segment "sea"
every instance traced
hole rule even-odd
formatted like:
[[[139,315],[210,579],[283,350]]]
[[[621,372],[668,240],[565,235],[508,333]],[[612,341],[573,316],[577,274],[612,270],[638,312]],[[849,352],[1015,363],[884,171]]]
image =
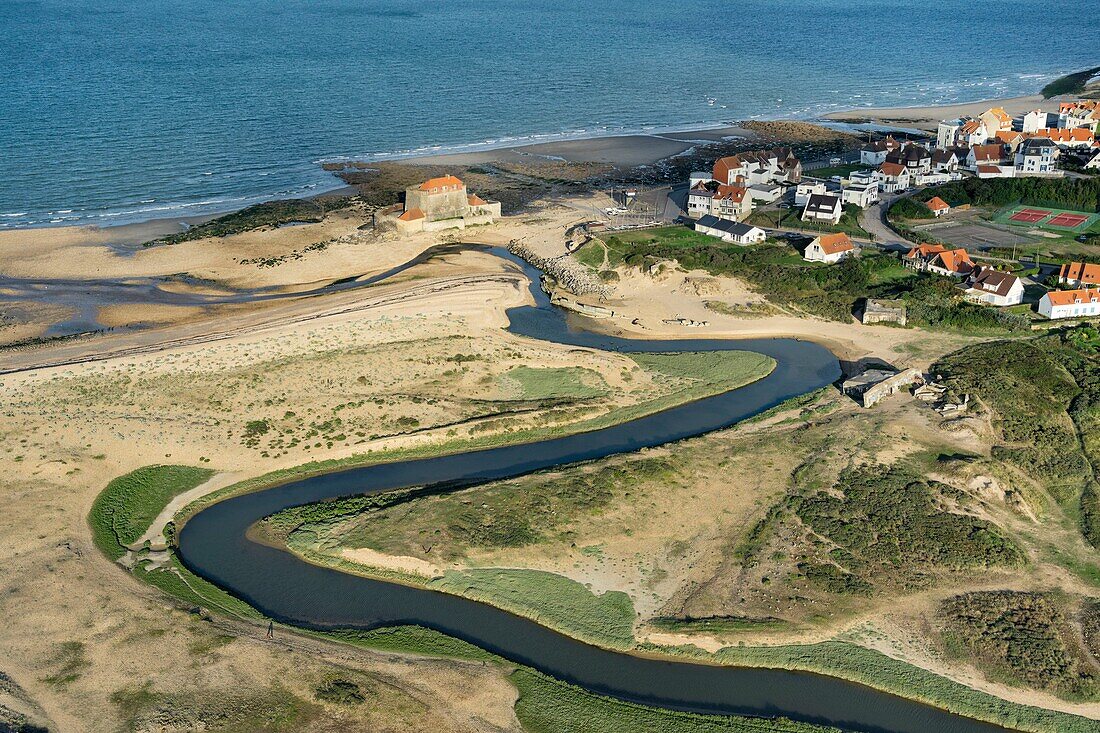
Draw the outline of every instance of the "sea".
[[[351,159],[371,161],[571,138],[714,126],[743,119],[811,119],[828,111],[866,106],[927,105],[1035,93],[1047,80],[1100,63],[1100,3],[1018,0],[521,0],[0,0],[0,228],[91,223],[104,225],[233,209],[258,200],[315,194],[338,183],[319,163]]]

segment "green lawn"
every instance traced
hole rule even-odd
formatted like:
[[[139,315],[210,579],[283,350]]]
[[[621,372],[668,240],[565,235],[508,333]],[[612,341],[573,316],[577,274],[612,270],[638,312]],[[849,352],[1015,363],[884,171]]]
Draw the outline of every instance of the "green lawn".
[[[505,373],[500,379],[502,386],[518,392],[522,399],[536,400],[553,399],[583,399],[603,396],[608,393],[608,386],[599,373],[580,367],[538,368],[518,366]]]
[[[746,223],[774,229],[799,229],[825,233],[832,233],[843,232],[855,237],[870,239],[871,235],[860,226],[859,219],[860,208],[849,205],[844,207],[844,212],[838,225],[834,225],[813,221],[801,221],[801,209],[769,209],[755,211],[746,219]]]
[[[173,465],[143,467],[111,481],[102,493],[96,498],[88,518],[96,545],[113,560],[125,555],[126,546],[137,541],[172,498],[201,484],[214,473],[210,469]]]

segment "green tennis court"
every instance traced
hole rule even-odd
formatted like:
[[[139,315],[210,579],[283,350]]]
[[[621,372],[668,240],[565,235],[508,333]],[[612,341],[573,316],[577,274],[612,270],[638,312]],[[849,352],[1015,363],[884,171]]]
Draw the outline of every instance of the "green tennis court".
[[[1017,226],[1036,227],[1053,230],[1077,233],[1086,231],[1100,220],[1100,214],[1038,206],[1017,205],[1003,210],[995,214],[991,221]]]

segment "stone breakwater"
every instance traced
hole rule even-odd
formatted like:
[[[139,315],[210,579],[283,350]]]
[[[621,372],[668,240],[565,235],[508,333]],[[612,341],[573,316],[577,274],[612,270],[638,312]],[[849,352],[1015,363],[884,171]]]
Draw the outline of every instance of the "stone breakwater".
[[[586,268],[575,261],[567,254],[549,258],[537,254],[521,242],[513,241],[508,245],[508,250],[540,270],[555,281],[557,285],[575,295],[596,295],[603,299],[611,294],[610,288],[604,285]]]

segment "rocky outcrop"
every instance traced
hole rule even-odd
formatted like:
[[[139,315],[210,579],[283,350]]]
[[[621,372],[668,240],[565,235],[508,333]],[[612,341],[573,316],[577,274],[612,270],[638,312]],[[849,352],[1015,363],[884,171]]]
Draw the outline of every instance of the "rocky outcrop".
[[[575,261],[567,254],[549,258],[538,255],[520,242],[514,241],[508,245],[509,251],[541,270],[544,274],[553,280],[555,285],[576,295],[596,295],[603,298],[610,296],[611,289],[605,285],[589,270]],[[547,291],[553,290],[553,285]]]

